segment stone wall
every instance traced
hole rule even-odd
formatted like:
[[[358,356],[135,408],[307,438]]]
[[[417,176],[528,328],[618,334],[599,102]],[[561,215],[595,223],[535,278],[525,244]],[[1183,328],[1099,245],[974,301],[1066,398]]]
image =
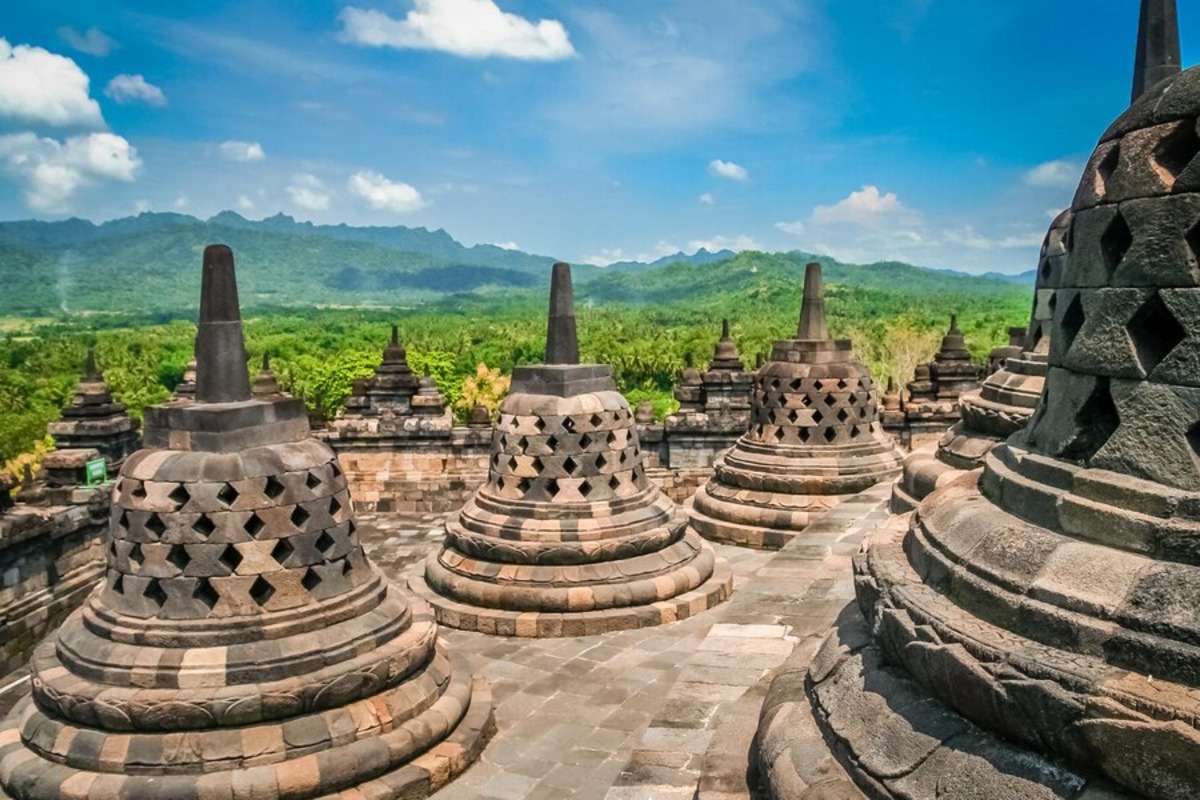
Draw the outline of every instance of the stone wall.
[[[25,663],[33,646],[82,602],[101,579],[104,569],[104,536],[107,528],[110,498],[108,487],[92,489],[78,489],[72,492],[71,503],[66,505],[35,506],[20,504],[0,515],[0,674],[7,674]]]
[[[365,513],[438,513],[452,511],[462,506],[487,478],[491,439],[491,428],[455,428],[444,437],[383,437],[373,440],[361,439],[343,440],[331,436],[326,439],[338,454],[339,462],[348,480],[356,508]]]

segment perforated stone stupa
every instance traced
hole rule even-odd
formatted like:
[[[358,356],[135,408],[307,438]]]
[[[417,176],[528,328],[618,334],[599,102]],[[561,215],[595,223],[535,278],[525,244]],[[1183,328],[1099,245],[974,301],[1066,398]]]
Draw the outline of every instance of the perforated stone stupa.
[[[930,495],[910,519],[896,517],[856,562],[856,590],[871,636],[844,627],[816,661],[810,679],[819,717],[864,785],[884,787],[883,796],[941,797],[915,777],[935,760],[947,784],[964,774],[978,797],[1057,797],[1100,796],[1106,781],[1134,797],[1195,798],[1200,784],[1200,395],[1200,143],[1200,67],[1150,87],[1107,131],[1091,157],[1074,200],[1061,287],[1057,292],[1045,393],[1028,427],[988,453],[984,469]]]
[[[1055,219],[1044,241],[1038,267],[1031,320],[1023,343],[1019,355],[1006,355],[1002,368],[988,376],[980,390],[964,394],[959,401],[960,420],[943,437],[934,450],[920,449],[905,460],[902,477],[893,488],[891,510],[897,514],[910,511],[933,490],[956,479],[965,472],[981,467],[987,451],[1027,424],[1038,403],[1044,387],[1057,289],[1061,282],[1066,256],[1066,236],[1070,227],[1071,215],[1068,210]]]
[[[146,410],[145,448],[126,460],[115,490],[104,583],[32,656],[32,698],[23,700],[0,734],[0,795],[21,799],[126,798],[141,800],[205,800],[209,798],[407,798],[427,796],[471,763],[491,731],[491,702],[486,686],[438,643],[438,628],[428,607],[389,583],[363,555],[344,478],[330,449],[310,436],[303,404],[277,393],[251,398],[231,251],[221,245],[205,250],[195,402],[175,402]]]
[[[569,266],[557,263],[553,272],[545,365],[516,368],[494,432],[488,481],[446,525],[445,546],[427,561],[424,578],[410,585],[430,601],[443,625],[495,634],[530,637],[572,636],[661,624],[693,616],[725,600],[731,589],[731,570],[698,535],[686,529],[684,513],[648,480],[630,406],[617,389],[608,366],[579,364]]]
[[[818,515],[847,497],[898,474],[902,456],[880,426],[878,392],[867,368],[855,358],[849,340],[834,340],[829,336],[824,309],[820,265],[811,263],[806,270],[803,302],[797,338],[775,341],[770,361],[756,372],[750,427],[731,449],[716,459],[713,479],[694,496],[690,510],[691,527],[708,539],[762,548],[780,548]]]

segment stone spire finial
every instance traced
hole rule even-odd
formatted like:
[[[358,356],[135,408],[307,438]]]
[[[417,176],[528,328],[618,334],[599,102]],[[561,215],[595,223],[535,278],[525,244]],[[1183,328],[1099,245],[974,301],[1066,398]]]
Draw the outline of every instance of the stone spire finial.
[[[731,338],[730,333],[730,324],[728,318],[723,318],[722,323],[722,329],[721,340],[728,340]]]
[[[232,250],[226,245],[210,245],[204,250],[201,294],[200,317],[195,348],[197,365],[197,401],[203,403],[221,403],[245,401],[251,397]]]
[[[820,264],[813,262],[806,266],[802,305],[797,337],[801,340],[828,340],[829,336],[824,307],[821,268]]]
[[[957,314],[952,312],[950,326],[948,333],[950,334],[957,335],[961,333],[958,328],[957,321]]]
[[[1131,102],[1135,102],[1145,92],[1159,82],[1181,71],[1181,52],[1176,0],[1142,0]]]
[[[409,372],[406,349],[400,342],[399,333],[397,324],[392,324],[390,341],[383,351],[383,365],[403,365],[403,370],[405,373]]]
[[[95,351],[93,347],[88,347],[85,365],[84,379],[89,382],[96,382],[102,377],[97,365],[95,355]]]
[[[561,262],[554,265],[552,276],[545,362],[549,365],[577,365],[580,359],[573,303],[573,292],[570,265]]]

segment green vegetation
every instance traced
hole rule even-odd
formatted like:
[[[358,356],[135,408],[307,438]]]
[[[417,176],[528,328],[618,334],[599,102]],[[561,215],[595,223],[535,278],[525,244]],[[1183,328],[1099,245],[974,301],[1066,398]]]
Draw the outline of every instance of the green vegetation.
[[[284,304],[307,291],[289,279],[276,283],[277,294],[261,291],[249,255],[235,241],[252,366],[269,350],[279,381],[313,408],[331,416],[340,409],[354,379],[371,374],[389,335],[390,322],[397,322],[413,368],[432,375],[452,404],[462,395],[464,381],[481,363],[507,374],[517,364],[539,362],[544,345],[546,301],[542,274],[536,286],[447,296],[430,291],[425,305],[403,308],[373,298],[374,308],[337,308],[326,286],[323,307]],[[105,292],[95,289],[92,313],[63,313],[20,298],[48,288],[33,281],[6,295],[0,323],[0,463],[34,449],[72,391],[91,344],[114,392],[138,416],[146,405],[161,401],[180,379],[191,353],[198,288],[200,241],[164,236],[125,264],[160,263],[154,248],[179,253],[178,274],[161,284],[135,266]],[[612,364],[620,387],[632,400],[651,399],[660,415],[669,410],[671,385],[689,357],[700,366],[711,357],[722,317],[728,317],[748,367],[776,339],[791,335],[796,325],[806,255],[744,253],[728,260],[705,264],[679,263],[656,269],[580,272],[575,291],[580,342],[584,360]],[[1028,320],[1030,287],[1002,281],[949,275],[897,263],[857,267],[824,259],[827,307],[833,334],[850,338],[876,376],[907,380],[917,362],[931,357],[954,311],[977,360],[1003,341],[1005,328]],[[9,287],[24,262],[5,253],[0,264]],[[346,279],[314,267],[306,280]],[[162,305],[161,297],[178,298],[186,288],[186,299]],[[342,242],[340,253],[356,252]],[[304,250],[295,240],[290,253]]]

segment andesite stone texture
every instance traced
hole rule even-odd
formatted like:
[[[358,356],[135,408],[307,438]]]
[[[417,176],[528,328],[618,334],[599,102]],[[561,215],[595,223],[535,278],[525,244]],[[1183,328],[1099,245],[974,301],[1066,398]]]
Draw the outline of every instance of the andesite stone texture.
[[[501,635],[529,637],[573,636],[655,625],[693,616],[726,599],[731,589],[731,570],[698,535],[687,530],[684,513],[648,480],[631,408],[615,386],[609,366],[579,364],[570,344],[575,340],[570,278],[567,265],[555,265],[547,356],[559,363],[517,368],[494,430],[488,480],[462,509],[447,521],[444,547],[427,561],[424,574],[409,585],[432,604],[441,623],[453,627]]]
[[[1149,0],[1141,5],[1132,94],[1132,101],[1136,102],[1139,97],[1158,83],[1179,73],[1181,69],[1181,49],[1177,13],[1176,0]]]
[[[94,352],[89,349],[83,378],[77,386],[71,402],[63,409],[61,420],[49,424],[46,431],[53,438],[57,451],[96,450],[105,458],[110,473],[117,473],[126,457],[139,447],[138,424],[126,412],[124,404],[115,401],[97,365]],[[53,468],[53,457],[48,467]]]
[[[690,505],[691,528],[712,540],[741,545],[777,549],[800,532],[815,517],[840,501],[898,473],[902,456],[880,426],[878,392],[866,367],[855,358],[849,341],[830,338],[826,322],[819,264],[809,264],[806,270],[804,296],[797,338],[775,341],[770,361],[756,372],[750,425],[732,448],[715,459],[713,478],[697,492]]]
[[[893,487],[891,510],[897,514],[910,511],[933,490],[954,480],[965,472],[982,466],[985,456],[993,447],[1024,426],[1033,414],[1044,388],[1050,342],[1050,331],[1056,300],[1055,292],[1061,283],[1066,257],[1065,239],[1071,223],[1071,213],[1066,210],[1055,219],[1044,241],[1038,267],[1030,325],[1019,330],[1027,333],[1017,355],[1006,354],[1002,368],[988,376],[979,390],[964,394],[959,401],[960,420],[943,437],[936,447],[919,449],[906,458],[902,477]]]
[[[950,325],[933,360],[926,364],[918,365],[913,381],[908,384],[909,395],[904,405],[905,423],[902,442],[915,452],[935,443],[941,436],[961,419],[958,401],[962,394],[979,388],[980,368],[973,364],[962,333],[958,328],[956,315],[952,315]]]
[[[987,454],[984,467],[931,494],[912,515],[894,517],[855,561],[857,599],[882,658],[918,690],[991,736],[1062,762],[1090,784],[1106,779],[1131,795],[1179,800],[1195,797],[1200,781],[1200,430],[1200,140],[1200,68],[1193,68],[1148,90],[1106,131],[1088,164],[1072,207],[1061,284],[1057,289],[1044,395],[1029,425]],[[845,760],[867,783],[883,774],[866,761],[865,741],[831,713],[823,722],[848,751]],[[825,682],[837,670],[866,670],[867,680],[876,681],[870,660],[845,659],[840,666],[810,672],[810,686]],[[974,796],[1003,797],[1000,770],[975,775]],[[935,797],[935,787],[909,794],[889,786],[891,796]],[[894,754],[895,739],[870,745]]]
[[[232,255],[227,247],[207,248],[197,347],[197,399],[146,409],[146,448],[127,458],[114,492],[105,580],[53,636],[38,647],[31,661],[32,697],[22,701],[0,735],[0,795],[27,800],[91,797],[178,800],[215,798],[424,797],[467,767],[491,733],[491,704],[487,686],[438,643],[438,627],[428,607],[386,580],[363,554],[344,477],[330,448],[310,437],[303,404],[281,394],[252,396],[245,364]]]

